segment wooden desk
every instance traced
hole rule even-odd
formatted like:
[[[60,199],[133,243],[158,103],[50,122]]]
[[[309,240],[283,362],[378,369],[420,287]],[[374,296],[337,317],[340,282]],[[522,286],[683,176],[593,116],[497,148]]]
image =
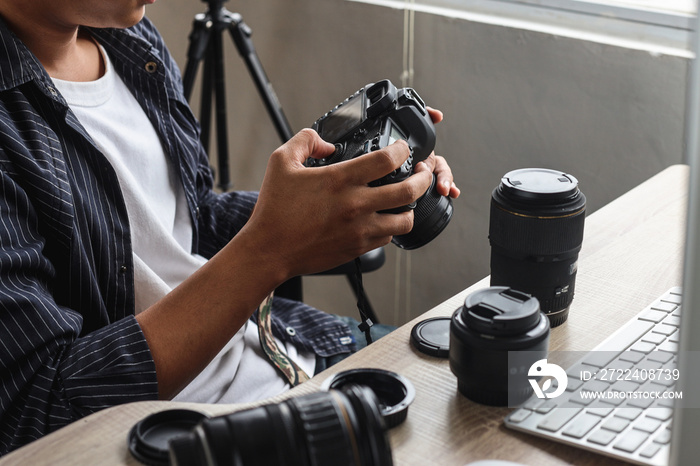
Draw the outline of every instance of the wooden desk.
[[[670,167],[587,218],[574,299],[568,322],[552,330],[550,350],[584,351],[593,347],[670,287],[680,285],[688,169],[685,165]],[[621,464],[601,456],[505,429],[501,421],[510,409],[482,406],[470,401],[457,392],[457,382],[450,370],[448,361],[429,357],[415,351],[409,341],[412,326],[424,318],[451,315],[469,293],[489,285],[485,278],[360,352],[275,400],[315,391],[326,378],[339,371],[359,367],[376,367],[398,372],[412,381],[416,389],[416,398],[410,408],[406,422],[390,431],[395,465],[461,465],[485,458],[517,461],[530,465],[568,464],[587,465]],[[127,449],[126,437],[133,424],[152,412],[177,407],[196,409],[211,415],[225,414],[251,405],[203,405],[167,402],[140,402],[108,409],[76,422],[0,459],[0,465],[74,465],[78,464],[139,465]],[[455,253],[469,254],[468,245],[459,245]]]

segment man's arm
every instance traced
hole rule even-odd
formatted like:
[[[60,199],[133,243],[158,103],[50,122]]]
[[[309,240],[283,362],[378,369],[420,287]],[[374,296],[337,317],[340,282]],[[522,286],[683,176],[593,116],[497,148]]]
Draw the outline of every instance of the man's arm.
[[[156,398],[157,388],[155,370],[147,344],[135,319],[130,317],[106,326],[95,332],[84,335],[84,318],[78,312],[56,302],[54,295],[61,286],[82,286],[67,279],[65,269],[58,270],[46,256],[47,242],[57,240],[46,238],[47,230],[41,228],[36,203],[48,211],[55,209],[57,219],[61,204],[58,192],[53,192],[40,163],[28,162],[24,167],[0,162],[0,387],[0,455],[38,438],[81,417],[106,407],[129,402]],[[40,196],[28,193],[24,183],[42,192]],[[15,180],[21,170],[23,181],[21,185]],[[91,292],[86,280],[83,293]],[[91,309],[99,315],[100,309]]]
[[[302,163],[309,157],[325,157],[335,149],[332,145],[324,142],[313,130],[303,130],[271,156],[258,201],[248,222],[210,261],[163,299],[137,316],[155,360],[161,398],[169,398],[187,384],[217,353],[272,290],[291,277],[326,270],[351,260],[365,252],[388,243],[394,234],[406,234],[413,226],[413,213],[381,214],[376,212],[408,204],[421,196],[428,188],[433,175],[425,164],[419,164],[414,175],[402,183],[372,188],[366,184],[400,167],[410,153],[403,141],[351,161],[324,167],[307,168]]]

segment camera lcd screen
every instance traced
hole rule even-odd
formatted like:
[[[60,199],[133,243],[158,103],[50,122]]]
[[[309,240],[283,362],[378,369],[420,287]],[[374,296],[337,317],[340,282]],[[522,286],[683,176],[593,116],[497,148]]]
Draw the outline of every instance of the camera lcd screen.
[[[322,122],[319,128],[319,134],[321,138],[328,142],[336,142],[361,122],[363,118],[363,99],[360,94],[328,115]]]
[[[398,140],[406,140],[406,139],[396,126],[395,127],[392,123],[390,131],[388,144],[390,145],[397,141]]]

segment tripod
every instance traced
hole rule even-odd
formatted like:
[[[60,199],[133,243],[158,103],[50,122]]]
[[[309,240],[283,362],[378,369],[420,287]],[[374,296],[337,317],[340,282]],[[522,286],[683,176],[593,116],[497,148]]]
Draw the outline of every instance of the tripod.
[[[274,91],[261,64],[251,38],[252,30],[244,23],[240,14],[230,12],[223,7],[224,0],[201,0],[209,5],[206,13],[197,14],[193,22],[193,29],[189,37],[189,44],[183,83],[185,98],[189,101],[199,64],[204,60],[203,81],[201,89],[201,106],[200,111],[201,137],[204,148],[208,153],[212,110],[212,100],[215,96],[216,133],[219,188],[225,192],[231,187],[229,170],[224,68],[223,45],[223,33],[228,30],[239,53],[244,61],[278,133],[283,144],[292,137],[293,133]]]

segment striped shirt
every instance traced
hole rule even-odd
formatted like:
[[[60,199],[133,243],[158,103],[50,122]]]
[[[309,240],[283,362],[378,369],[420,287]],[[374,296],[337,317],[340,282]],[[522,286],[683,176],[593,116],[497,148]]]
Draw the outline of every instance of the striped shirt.
[[[0,19],[0,455],[14,449],[95,411],[127,402],[157,399],[157,381],[153,359],[134,314],[134,285],[131,240],[128,217],[115,172],[73,114],[36,58]],[[183,185],[193,225],[192,252],[211,258],[246,223],[258,196],[251,192],[215,193],[207,157],[200,144],[198,126],[182,94],[179,71],[153,25],[146,19],[128,30],[89,30],[107,51],[118,74],[133,93],[151,121]],[[273,312],[275,336],[323,357],[351,351],[348,328],[336,318],[296,302],[276,298]]]

